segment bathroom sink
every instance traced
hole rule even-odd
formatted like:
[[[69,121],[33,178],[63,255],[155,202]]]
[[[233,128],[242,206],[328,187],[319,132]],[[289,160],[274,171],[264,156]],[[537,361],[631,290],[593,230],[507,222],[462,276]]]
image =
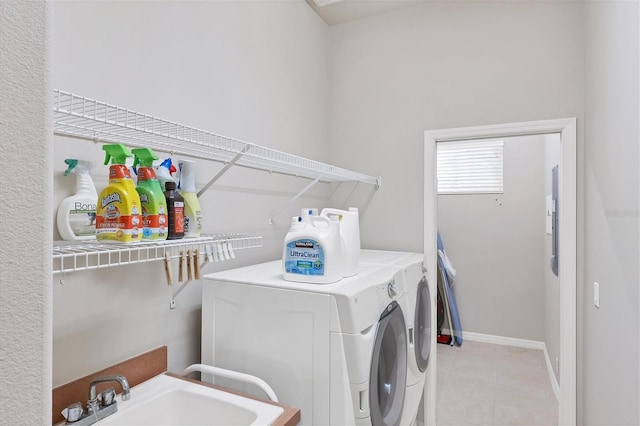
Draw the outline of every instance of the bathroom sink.
[[[167,375],[160,375],[131,388],[131,398],[127,401],[121,401],[118,397],[118,411],[100,421],[99,425],[247,425],[264,425],[271,424],[285,411],[282,407],[255,400]]]

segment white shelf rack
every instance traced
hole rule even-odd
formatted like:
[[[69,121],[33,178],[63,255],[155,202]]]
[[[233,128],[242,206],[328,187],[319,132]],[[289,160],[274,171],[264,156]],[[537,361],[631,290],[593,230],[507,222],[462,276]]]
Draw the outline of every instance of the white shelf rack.
[[[172,260],[180,257],[180,252],[199,249],[202,260],[206,260],[208,251],[215,260],[224,260],[229,253],[234,256],[235,251],[239,250],[262,247],[262,237],[237,234],[218,234],[193,238],[187,238],[179,240],[172,240],[130,243],[130,244],[92,241],[80,242],[53,242],[53,274],[59,274],[68,272],[88,270],[111,267],[121,265],[127,265],[164,260],[167,253]]]
[[[55,134],[91,140],[104,143],[120,143],[134,147],[148,147],[158,152],[181,155],[276,173],[301,177],[323,182],[363,182],[379,187],[381,183],[380,177],[370,176],[250,143],[220,135],[99,101],[59,90],[53,90],[53,118]]]

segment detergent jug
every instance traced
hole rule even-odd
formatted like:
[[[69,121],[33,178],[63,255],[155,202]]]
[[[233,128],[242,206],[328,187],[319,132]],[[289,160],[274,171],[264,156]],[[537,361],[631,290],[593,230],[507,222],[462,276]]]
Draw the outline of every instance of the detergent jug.
[[[342,260],[342,251],[338,218],[333,218],[318,216],[310,216],[304,219],[293,217],[291,231],[285,236],[283,255],[283,276],[284,280],[318,284],[332,283],[341,280],[343,275]]]
[[[340,236],[342,241],[344,254],[343,257],[343,277],[349,277],[357,274],[360,254],[360,241],[359,218],[359,213],[357,208],[351,208],[347,211],[330,208],[324,208],[320,215],[321,217],[336,218],[339,222]]]

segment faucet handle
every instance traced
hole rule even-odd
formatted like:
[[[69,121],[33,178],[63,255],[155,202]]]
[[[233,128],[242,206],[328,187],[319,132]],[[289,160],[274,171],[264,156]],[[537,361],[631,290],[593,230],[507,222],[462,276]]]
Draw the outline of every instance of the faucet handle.
[[[84,412],[83,406],[79,401],[70,405],[63,409],[61,413],[68,423],[75,422],[79,420],[83,416]]]
[[[115,402],[116,392],[115,394],[115,389],[112,387],[101,392],[98,396],[98,402],[99,400],[101,406],[105,407],[111,405]]]

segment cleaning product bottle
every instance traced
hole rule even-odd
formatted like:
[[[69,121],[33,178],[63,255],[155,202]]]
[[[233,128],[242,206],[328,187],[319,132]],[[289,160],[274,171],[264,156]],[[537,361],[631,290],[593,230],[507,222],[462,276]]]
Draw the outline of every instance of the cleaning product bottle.
[[[165,191],[164,193],[167,205],[168,227],[168,234],[167,239],[170,240],[180,239],[184,237],[184,199],[176,190],[176,183],[172,181],[165,182]]]
[[[90,170],[93,165],[91,162],[74,159],[66,159],[65,162],[68,166],[67,170],[63,173],[66,177],[72,172],[76,174],[76,193],[64,199],[59,206],[57,214],[57,225],[61,238],[68,241],[75,240],[95,240],[95,234],[96,204],[97,203],[98,195],[90,175]]]
[[[156,175],[160,184],[161,188],[165,189],[165,184],[170,181],[175,183],[175,180],[172,175],[176,170],[175,166],[173,166],[171,158],[165,158],[160,165],[156,167]]]
[[[103,145],[103,150],[106,151],[105,165],[112,161],[109,171],[109,184],[99,195],[96,216],[96,236],[98,240],[125,242],[133,242],[140,241],[142,237],[141,226],[141,208],[140,199],[126,164],[126,158],[132,156],[131,152],[124,146],[120,144]]]
[[[202,226],[202,214],[200,204],[196,193],[195,176],[195,162],[188,160],[180,160],[178,167],[180,172],[180,178],[178,187],[180,194],[184,199],[184,237],[200,237]]]
[[[348,211],[330,208],[326,208],[321,211],[321,216],[328,217],[334,217],[338,219],[340,226],[340,234],[343,244],[344,255],[343,257],[344,269],[343,273],[346,278],[357,274],[360,254],[360,241],[359,218],[359,213],[357,208],[349,208]]]
[[[134,156],[134,168],[139,164],[141,165],[137,170],[138,179],[136,189],[139,195],[142,209],[142,235],[144,240],[162,240],[167,238],[167,205],[163,190],[160,185],[153,167],[153,160],[158,159],[151,149],[147,148],[139,148],[131,150]]]
[[[285,280],[319,284],[336,282],[342,279],[343,271],[341,259],[342,253],[340,238],[339,221],[335,218],[319,216],[310,216],[306,219],[293,217],[291,228],[284,241],[283,260],[283,276]]]

